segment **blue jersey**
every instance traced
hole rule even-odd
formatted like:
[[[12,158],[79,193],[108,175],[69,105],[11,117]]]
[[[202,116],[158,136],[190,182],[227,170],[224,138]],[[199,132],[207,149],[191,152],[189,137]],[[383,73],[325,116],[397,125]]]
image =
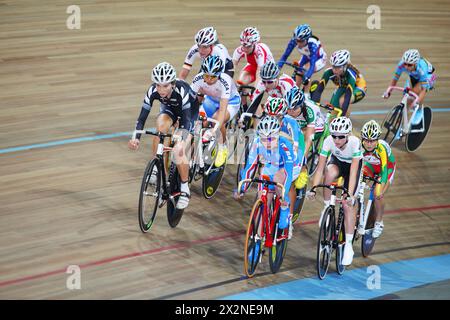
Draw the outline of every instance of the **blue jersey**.
[[[412,78],[418,81],[422,87],[426,89],[430,89],[430,80],[432,76],[434,69],[430,62],[423,58],[421,58],[416,66],[416,70],[409,72],[405,67],[402,60],[399,62],[396,69],[393,79],[398,81],[402,73],[405,72]]]
[[[320,40],[316,36],[311,36],[308,40],[307,45],[303,48],[298,48],[298,50],[302,56],[302,57],[298,66],[302,67],[307,63],[309,63],[309,67],[308,71],[304,74],[303,78],[310,78],[314,72],[316,61],[317,61],[323,58],[324,54]],[[288,43],[284,53],[278,62],[279,69],[280,67],[281,69],[284,64],[293,50],[297,45],[296,39],[292,38]]]
[[[268,149],[262,144],[258,135],[255,135],[248,157],[246,167],[240,172],[240,180],[247,179],[253,175],[253,171],[257,169],[258,163],[264,164],[264,167],[262,173],[268,175],[272,178],[277,171],[281,170],[285,170],[286,176],[284,183],[285,193],[284,197],[285,201],[289,201],[288,193],[293,179],[293,167],[294,163],[293,152],[293,144],[286,138],[281,136],[279,137],[278,146],[273,149]],[[243,193],[243,190],[239,191]]]
[[[281,131],[286,133],[292,138],[293,142],[294,166],[294,168],[298,168],[298,175],[299,173],[303,162],[304,150],[304,137],[299,125],[296,119],[288,115],[285,115],[282,120]]]

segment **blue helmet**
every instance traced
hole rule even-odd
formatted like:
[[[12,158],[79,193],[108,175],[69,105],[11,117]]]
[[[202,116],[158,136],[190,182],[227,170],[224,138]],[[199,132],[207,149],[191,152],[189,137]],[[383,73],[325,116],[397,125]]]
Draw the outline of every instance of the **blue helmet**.
[[[298,106],[302,106],[304,102],[304,94],[302,90],[301,90],[296,86],[295,86],[285,94],[285,99],[287,103],[288,109],[294,109]]]
[[[202,67],[202,71],[206,74],[214,76],[219,76],[224,70],[224,63],[219,56],[215,55],[211,55],[207,57],[203,60]]]
[[[312,31],[310,26],[307,24],[304,24],[297,26],[294,32],[294,38],[297,40],[307,40],[312,35]]]

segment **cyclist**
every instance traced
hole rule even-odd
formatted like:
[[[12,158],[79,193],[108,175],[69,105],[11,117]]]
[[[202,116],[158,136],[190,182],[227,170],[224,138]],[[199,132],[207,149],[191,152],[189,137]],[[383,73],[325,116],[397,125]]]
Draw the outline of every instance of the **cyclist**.
[[[296,27],[294,31],[293,38],[289,41],[285,51],[278,62],[278,67],[281,69],[284,64],[295,47],[297,47],[297,49],[301,55],[301,59],[296,64],[301,68],[308,64],[309,67],[306,73],[296,74],[296,83],[300,88],[300,84],[303,84],[305,92],[309,92],[310,82],[312,75],[325,67],[327,56],[320,41],[316,36],[312,35],[312,28],[307,24],[303,24]]]
[[[285,98],[288,107],[287,114],[296,119],[304,135],[304,144],[303,148],[305,152],[304,158],[306,162],[313,140],[314,141],[319,139],[324,130],[325,121],[319,107],[313,102],[305,97],[304,93],[295,85],[291,90],[286,93]],[[302,189],[299,184],[296,189]]]
[[[352,247],[353,233],[356,221],[355,201],[355,197],[359,190],[359,184],[361,179],[362,159],[361,143],[359,139],[351,134],[352,128],[352,124],[350,119],[346,117],[337,117],[331,122],[329,128],[331,135],[325,139],[320,155],[317,170],[314,176],[312,185],[315,186],[321,182],[326,161],[330,158],[326,166],[325,179],[323,184],[330,184],[341,176],[344,178],[344,186],[350,194],[346,195],[346,199],[343,203],[345,218],[346,241],[342,263],[344,265],[350,265],[353,259],[354,252]],[[324,188],[324,208],[321,213],[319,221],[320,226],[323,216],[330,203],[331,190]],[[315,192],[308,191],[306,196],[312,200],[315,196]]]
[[[381,135],[381,126],[374,120],[370,120],[363,125],[361,132],[364,162],[363,173],[371,177],[379,176],[381,184],[375,189],[375,197],[374,201],[376,216],[374,228],[372,236],[375,238],[379,237],[383,231],[384,196],[393,181],[396,167],[396,161],[393,153],[388,143],[383,140],[379,139]]]
[[[252,113],[256,113],[264,95],[264,93],[268,93],[269,97],[276,97],[283,98],[285,95],[295,84],[292,78],[285,74],[280,75],[280,70],[274,61],[269,61],[264,64],[260,72],[261,79],[258,83],[254,92],[252,96],[252,100],[247,112]]]
[[[436,79],[435,69],[429,61],[421,56],[417,49],[408,49],[404,54],[397,66],[394,76],[391,82],[390,86],[396,86],[397,83],[402,73],[405,72],[409,75],[409,80],[406,84],[407,88],[410,81],[413,92],[419,96],[418,105],[422,104],[427,92],[433,89]],[[419,109],[413,122],[415,123],[422,118],[422,109]],[[391,92],[387,90],[383,95],[386,100],[389,97]]]
[[[191,133],[197,118],[199,106],[195,94],[190,88],[189,84],[181,80],[176,80],[176,72],[173,66],[166,62],[162,62],[153,69],[151,76],[153,83],[148,90],[143,103],[140,114],[136,123],[136,130],[142,130],[149,115],[154,101],[159,100],[161,104],[160,111],[156,121],[156,128],[158,132],[167,133],[171,127],[175,126],[179,117],[179,128],[184,129]],[[177,205],[177,209],[185,209],[188,205],[190,196],[190,192],[188,184],[189,172],[189,162],[186,156],[185,151],[190,144],[191,134],[190,134],[182,141],[176,142],[173,151],[181,181],[181,193]],[[129,148],[133,150],[138,150],[140,143],[140,134],[138,134],[135,140],[131,139],[128,143]],[[155,155],[159,141],[158,137],[153,137],[152,154]],[[157,171],[155,167],[150,178],[151,183],[155,183]]]
[[[290,219],[289,209],[290,205],[289,192],[292,182],[292,176],[294,163],[293,154],[293,146],[289,139],[282,135],[279,135],[281,128],[279,120],[273,116],[266,115],[261,120],[258,125],[246,167],[241,172],[241,180],[246,179],[253,176],[253,172],[258,166],[256,165],[260,162],[263,166],[261,174],[269,177],[271,181],[283,184],[285,188],[284,198],[281,204],[279,227],[282,231],[276,233],[279,235],[286,235],[285,231],[292,223]],[[247,189],[244,184],[241,189],[234,193],[234,197],[237,201],[242,198]]]
[[[208,117],[212,117],[220,122],[219,150],[215,160],[215,166],[219,167],[226,163],[228,151],[225,143],[226,135],[226,123],[236,115],[239,109],[241,100],[234,82],[230,76],[224,72],[224,64],[222,59],[218,56],[213,55],[205,58],[202,65],[202,72],[195,76],[191,85],[192,90],[196,93],[203,102],[201,109],[205,112]],[[203,100],[203,95],[205,95]]]
[[[311,98],[316,102],[320,102],[321,96],[324,89],[330,79],[338,87],[333,93],[330,103],[335,107],[341,108],[343,111],[342,116],[350,116],[349,105],[359,102],[365,97],[366,91],[366,82],[362,75],[354,65],[350,63],[350,51],[343,49],[334,52],[331,57],[330,60],[332,67],[326,70],[317,86],[311,84]]]
[[[216,55],[220,57],[224,63],[225,67],[225,71],[230,77],[234,77],[234,69],[232,60],[226,47],[218,42],[217,31],[212,27],[207,27],[198,31],[195,37],[195,43],[188,52],[184,62],[183,67],[179,75],[179,78],[185,80],[189,73],[195,60],[200,58],[203,61],[208,56],[212,55]]]
[[[296,196],[295,185],[297,184],[297,180],[304,179],[304,175],[300,179],[300,174],[304,160],[304,155],[305,151],[304,146],[304,137],[296,120],[292,117],[286,114],[287,108],[286,102],[284,98],[273,98],[269,97],[264,107],[264,113],[270,116],[274,116],[280,120],[281,130],[280,134],[284,133],[291,142],[293,146],[293,159],[294,163],[293,166],[292,181],[294,182],[291,187],[289,192],[290,200],[290,210],[291,218],[293,214]],[[290,237],[292,234],[292,225],[290,225]]]
[[[260,32],[254,27],[247,27],[242,32],[240,36],[240,41],[241,45],[235,49],[232,60],[235,68],[236,68],[240,60],[245,57],[247,61],[247,65],[243,68],[239,77],[238,84],[243,85],[248,85],[256,81],[256,77],[258,72],[267,61],[275,61],[269,47],[265,44],[260,42]]]

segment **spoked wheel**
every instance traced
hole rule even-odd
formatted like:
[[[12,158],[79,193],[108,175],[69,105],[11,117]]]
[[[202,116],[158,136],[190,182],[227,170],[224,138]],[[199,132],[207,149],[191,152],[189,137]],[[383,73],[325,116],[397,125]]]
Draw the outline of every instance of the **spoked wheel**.
[[[395,106],[387,115],[383,121],[382,125],[381,127],[385,129],[384,141],[385,140],[390,146],[394,141],[398,131],[400,129],[402,122],[402,116],[403,104],[398,104],[400,105]]]
[[[269,254],[269,261],[271,272],[274,273],[278,272],[282,264],[284,257],[286,253],[288,242],[288,229],[278,229],[279,222],[274,225],[272,232],[273,243],[270,249]],[[279,221],[280,214],[280,210],[278,210],[276,221]]]
[[[345,240],[345,231],[344,222],[342,222],[342,226],[338,235],[338,238],[336,242],[336,268],[338,275],[342,275],[345,270],[345,266],[343,264],[342,266],[342,261],[344,252]]]
[[[307,160],[308,174],[310,177],[313,176],[317,168],[318,163],[319,159],[319,150],[318,150],[320,142],[320,139],[315,140],[311,145],[311,149],[308,155]]]
[[[368,257],[372,251],[375,244],[376,238],[373,238],[372,235],[373,230],[375,221],[375,214],[374,205],[372,202],[366,226],[366,231],[364,235],[362,237],[361,246],[361,250],[363,257]]]
[[[325,212],[322,221],[319,233],[317,248],[317,260],[316,258],[317,266],[317,271],[319,279],[324,279],[327,273],[331,258],[332,250],[332,244],[335,227],[335,220],[331,207],[328,207]]]
[[[174,228],[178,225],[183,215],[184,209],[176,209],[176,205],[180,196],[181,183],[177,168],[175,164],[171,163],[169,174],[169,195],[170,197],[167,204],[167,216],[169,225]]]
[[[423,116],[424,121],[416,125],[411,125],[410,132],[406,137],[405,145],[408,152],[412,152],[418,149],[421,145],[427,135],[428,132],[431,125],[432,117],[432,113],[431,108],[427,107],[423,107]],[[411,131],[421,129],[424,125],[424,132],[416,132],[412,133]]]
[[[143,180],[142,180],[139,199],[138,218],[141,231],[145,233],[150,229],[154,221],[158,207],[161,196],[161,173],[157,169],[159,166],[159,159],[155,158],[149,162],[144,172]],[[157,171],[156,178],[150,178],[155,167]],[[150,181],[154,179],[156,181]]]
[[[253,277],[256,271],[256,269],[261,259],[264,244],[264,240],[262,236],[260,236],[264,234],[263,209],[264,205],[262,201],[258,199],[253,206],[249,221],[247,228],[246,236],[246,240],[244,250],[244,270],[245,274],[249,277]]]

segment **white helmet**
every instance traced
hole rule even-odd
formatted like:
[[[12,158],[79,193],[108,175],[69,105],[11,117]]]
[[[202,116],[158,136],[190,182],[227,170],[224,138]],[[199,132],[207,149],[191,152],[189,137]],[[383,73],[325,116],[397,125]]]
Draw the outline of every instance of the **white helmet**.
[[[258,125],[257,130],[258,135],[269,136],[275,134],[277,134],[280,130],[280,124],[278,118],[274,116],[264,116],[261,120]]]
[[[337,67],[343,66],[349,63],[350,61],[350,53],[349,51],[345,49],[341,49],[341,50],[336,51],[331,55],[330,60],[331,65]]]
[[[196,42],[198,46],[209,46],[213,44],[217,41],[217,34],[216,30],[212,27],[207,27],[198,31],[195,37],[195,42]]]
[[[170,64],[166,62],[161,62],[152,70],[152,74],[151,77],[152,81],[158,84],[166,84],[172,82],[176,79],[176,72],[174,67]]]
[[[242,32],[240,36],[240,43],[245,46],[249,46],[260,41],[260,34],[256,27],[246,27]]]
[[[416,49],[408,49],[403,55],[402,59],[403,63],[416,64],[417,64],[420,59],[420,54],[418,50]]]
[[[342,117],[335,118],[330,124],[329,128],[331,134],[345,134],[345,135],[349,134],[352,130],[352,124],[350,119],[346,117],[342,116]]]

